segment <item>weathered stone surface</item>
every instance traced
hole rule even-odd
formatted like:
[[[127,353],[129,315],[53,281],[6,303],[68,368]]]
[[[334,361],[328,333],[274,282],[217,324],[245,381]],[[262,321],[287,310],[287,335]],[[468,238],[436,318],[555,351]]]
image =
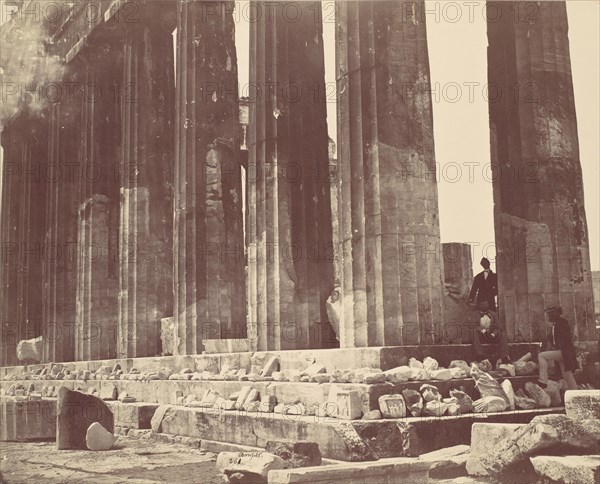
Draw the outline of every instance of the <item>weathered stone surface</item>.
[[[432,464],[428,472],[428,477],[431,479],[453,479],[467,475],[466,466],[466,462],[468,458],[467,454],[457,456],[435,462]]]
[[[421,415],[424,404],[423,398],[419,392],[415,390],[407,389],[402,391],[402,395],[405,401],[407,409],[411,414],[413,416],[417,417]]]
[[[0,441],[22,441],[54,438],[56,435],[56,402],[48,400],[27,401],[13,401],[8,399],[0,401]]]
[[[102,385],[100,388],[99,395],[97,396],[103,400],[117,400],[118,398],[118,390],[116,386],[112,385]]]
[[[116,439],[111,432],[108,432],[99,422],[94,422],[88,427],[86,434],[86,445],[89,450],[96,451],[100,451],[109,450],[113,446]]]
[[[99,422],[107,430],[112,433],[114,430],[114,420],[112,412],[106,404],[100,399],[94,396],[71,390],[63,386],[59,390],[58,394],[57,415],[57,430],[56,434],[57,446],[58,450],[69,449],[86,449],[86,432],[90,425],[95,422]]]
[[[17,358],[21,361],[26,361],[30,363],[42,361],[43,341],[43,336],[39,336],[39,337],[31,339],[19,341],[16,350],[17,354]]]
[[[524,257],[500,257],[497,262],[499,315],[504,321],[509,340],[519,336],[532,340],[546,333],[544,308],[551,304],[560,304],[579,341],[597,341],[594,317],[589,241],[585,210],[569,46],[566,2],[541,2],[537,4],[534,23],[529,23],[526,9],[514,13],[508,2],[492,2],[498,19],[487,23],[488,43],[488,83],[504,94],[516,84],[536,86],[533,103],[521,98],[516,102],[508,96],[489,103],[492,162],[498,174],[493,181],[495,240],[498,253],[512,253],[536,246],[535,255]],[[520,172],[515,179],[507,175],[517,167],[532,167],[532,176]],[[541,180],[554,180],[550,184]]]
[[[518,464],[529,457],[548,451],[553,453],[574,451],[580,453],[596,454],[600,453],[600,420],[574,420],[564,415],[555,414],[536,417],[528,424],[518,429],[511,438],[505,440],[495,449],[482,459],[482,465],[491,476],[500,476],[509,472]]]
[[[268,452],[222,452],[218,455],[216,464],[218,471],[228,476],[235,473],[252,473],[266,479],[269,471],[279,469],[285,468],[285,461],[280,457]]]
[[[551,399],[549,395],[539,386],[531,382],[527,382],[524,387],[526,392],[529,396],[531,398],[535,400],[538,408],[546,408],[550,407],[551,403]]]
[[[496,396],[487,396],[473,402],[473,413],[483,413],[500,412],[508,409],[509,403],[500,397]]]
[[[336,403],[337,401],[337,418],[348,420],[354,420],[360,418],[362,414],[362,404],[358,392],[354,391],[339,390],[337,393]]]
[[[551,482],[559,482],[563,484],[595,484],[600,482],[600,456],[541,456],[531,457],[530,460],[536,472],[541,478]]]
[[[386,376],[387,380],[393,383],[403,383],[409,380],[411,376],[412,372],[411,368],[408,366],[400,366],[383,372]]]
[[[274,356],[267,362],[261,371],[261,376],[266,377],[272,376],[273,373],[279,369],[280,365],[279,358],[275,356]]]
[[[382,418],[402,418],[406,416],[406,407],[404,399],[401,394],[395,394],[393,395],[384,395],[379,398],[379,405]]]
[[[566,415],[575,419],[600,419],[600,391],[596,390],[567,390],[564,395]]]
[[[493,423],[473,423],[471,430],[471,443],[469,455],[466,466],[467,471],[469,475],[478,476],[487,476],[488,473],[481,463],[482,459],[499,447],[500,443],[512,437],[518,429],[523,426],[520,424],[509,424],[503,423],[499,424]]]
[[[268,441],[265,447],[265,451],[281,457],[285,462],[285,468],[295,468],[321,465],[321,454],[317,442],[301,441]]]
[[[430,86],[425,22],[412,17],[408,18],[402,2],[376,2],[366,8],[362,2],[340,2],[336,15],[337,91],[339,95],[338,137],[341,180],[341,234],[344,262],[342,278],[345,331],[341,331],[340,346],[365,346],[434,343],[436,335],[442,335],[443,283],[441,269],[441,254],[433,137],[431,92],[428,87],[412,91],[410,96],[402,96],[398,90],[403,83]],[[410,160],[412,171],[410,176],[402,175],[402,160]],[[425,7],[420,0],[412,11]],[[402,321],[413,324],[410,331]],[[394,35],[381,35],[380,32],[394,32]],[[415,249],[407,252],[407,244]]]
[[[151,428],[154,432],[159,433],[163,433],[162,427],[162,423],[170,407],[167,405],[160,405],[155,411],[153,416],[151,420]]]
[[[506,395],[507,395],[509,403],[509,408],[511,409],[515,409],[515,395],[511,382],[507,379],[502,382],[501,386]]]
[[[380,410],[372,410],[368,412],[367,412],[363,415],[362,420],[378,420],[383,418],[382,414]]]

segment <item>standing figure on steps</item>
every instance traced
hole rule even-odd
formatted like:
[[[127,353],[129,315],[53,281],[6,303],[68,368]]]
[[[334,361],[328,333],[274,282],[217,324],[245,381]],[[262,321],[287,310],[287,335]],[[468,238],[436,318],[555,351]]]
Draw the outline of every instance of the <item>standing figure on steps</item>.
[[[542,388],[546,388],[548,381],[548,361],[558,362],[563,376],[570,390],[577,389],[577,385],[573,376],[572,371],[576,370],[579,366],[576,358],[576,354],[571,335],[569,323],[566,319],[562,317],[562,308],[558,306],[549,307],[546,311],[551,330],[546,345],[546,350],[538,354],[539,368],[539,383]]]
[[[497,294],[497,276],[490,268],[490,261],[485,257],[481,259],[480,263],[484,270],[475,276],[469,296],[469,302],[477,301],[478,306],[480,302],[487,301],[488,303],[489,310],[496,311],[496,307],[495,298]]]

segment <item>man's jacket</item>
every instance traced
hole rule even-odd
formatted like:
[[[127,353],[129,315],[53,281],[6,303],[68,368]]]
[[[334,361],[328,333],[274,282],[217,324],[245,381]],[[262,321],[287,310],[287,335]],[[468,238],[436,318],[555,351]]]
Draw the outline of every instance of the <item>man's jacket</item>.
[[[576,357],[576,352],[572,340],[571,332],[569,324],[567,320],[561,317],[556,321],[548,339],[550,345],[556,349],[561,351],[563,359],[565,370],[570,371],[576,370],[579,366]]]
[[[497,275],[490,270],[486,279],[484,275],[484,270],[475,276],[470,293],[469,299],[474,300],[477,296],[476,302],[487,301],[489,302],[491,307],[495,307],[495,297],[497,294]]]

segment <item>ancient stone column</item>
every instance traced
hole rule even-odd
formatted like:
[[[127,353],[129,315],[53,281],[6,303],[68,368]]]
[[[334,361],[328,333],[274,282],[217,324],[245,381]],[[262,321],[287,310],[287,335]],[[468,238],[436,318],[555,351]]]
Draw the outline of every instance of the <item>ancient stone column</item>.
[[[178,8],[176,129],[174,201],[174,312],[177,354],[196,354],[203,350],[202,339],[245,338],[245,307],[244,256],[239,149],[239,119],[236,51],[232,13],[235,2],[181,1]]]
[[[160,354],[160,319],[171,315],[173,297],[172,274],[172,200],[174,121],[174,72],[172,31],[161,20],[160,9],[146,8],[140,22],[127,26],[124,44],[124,71],[121,95],[122,124],[121,147],[122,176],[119,245],[119,288],[118,357],[156,356]]]
[[[328,347],[338,344],[327,320],[325,302],[333,288],[333,254],[331,218],[323,47],[320,2],[280,3],[250,2],[252,12],[250,50],[250,112],[247,239],[248,243],[249,317],[258,350],[278,350]]]
[[[77,288],[77,222],[80,179],[82,172],[78,157],[80,145],[80,121],[82,98],[82,92],[78,89],[72,98],[65,97],[49,105],[48,169],[46,173],[47,189],[47,203],[46,208],[47,228],[45,240],[43,282],[44,286],[43,299],[44,329],[44,362],[75,361],[76,292]],[[77,86],[81,84],[80,70],[75,66],[71,65],[63,80]]]
[[[341,223],[343,251],[343,276],[342,287],[344,306],[341,345],[345,347],[433,343],[439,340],[443,301],[442,268],[433,136],[428,53],[423,1],[387,1],[369,2],[337,2],[336,52],[338,105],[338,153],[341,175]]]
[[[514,341],[538,341],[545,339],[546,329],[544,307],[560,304],[579,341],[596,340],[588,235],[585,210],[569,49],[567,15],[564,1],[522,3],[488,2],[488,50],[489,104],[493,177],[494,207],[500,316],[506,323],[509,337]]]
[[[122,78],[121,56],[122,47],[114,37],[111,41],[99,40],[79,55],[86,66],[85,90],[81,116],[81,131],[79,161],[82,170],[78,216],[77,335],[76,356],[78,360],[91,360],[117,357],[118,285],[119,269],[118,246],[120,182],[119,163],[120,129],[120,103],[116,97]]]
[[[40,336],[43,332],[41,295],[42,289],[42,255],[45,226],[45,212],[38,209],[44,206],[46,193],[45,182],[42,177],[47,160],[47,129],[41,114],[30,112],[26,107],[2,130],[2,144],[5,151],[4,158],[2,217],[2,336],[1,348],[3,365],[14,365],[21,364],[17,358],[16,347],[19,340],[30,339]]]
[[[476,328],[477,316],[476,308],[468,303],[468,299],[473,279],[471,248],[469,243],[442,243],[444,267],[444,317],[442,329],[442,341],[449,343],[472,343],[473,330]]]

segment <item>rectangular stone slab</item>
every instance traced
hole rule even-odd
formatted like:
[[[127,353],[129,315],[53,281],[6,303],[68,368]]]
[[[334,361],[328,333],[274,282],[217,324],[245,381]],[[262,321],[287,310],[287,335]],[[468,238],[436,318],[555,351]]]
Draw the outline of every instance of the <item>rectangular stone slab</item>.
[[[155,412],[159,405],[140,402],[126,403],[112,401],[106,403],[113,413],[115,426],[131,429],[151,429],[151,420]]]
[[[20,402],[12,401],[7,397],[3,397],[0,403],[0,441],[22,441],[44,439],[54,439],[56,435],[56,400],[44,399],[36,401],[26,401]]]
[[[502,412],[491,414],[468,415],[453,417],[415,417],[374,421],[359,420],[346,421],[325,417],[269,414],[239,411],[214,411],[176,406],[170,406],[166,411],[161,423],[161,432],[217,441],[251,446],[262,447],[270,440],[307,440],[317,442],[323,457],[347,461],[364,461],[387,457],[416,456],[446,447],[462,444],[469,444],[471,436],[471,427],[474,422],[528,423],[534,416],[550,413],[562,413],[562,408],[525,411]]]

